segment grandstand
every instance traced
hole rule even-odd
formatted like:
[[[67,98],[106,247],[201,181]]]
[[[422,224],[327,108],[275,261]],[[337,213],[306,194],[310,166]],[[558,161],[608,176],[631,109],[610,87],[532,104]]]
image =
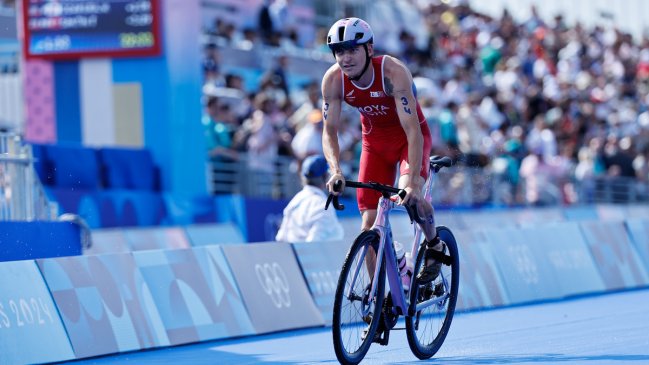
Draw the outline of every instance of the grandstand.
[[[338,213],[345,230],[344,243],[273,243],[285,204],[300,188],[298,166],[307,155],[319,152],[313,111],[321,110],[319,82],[334,60],[323,39],[329,24],[341,16],[363,16],[375,29],[377,50],[403,59],[413,73],[418,98],[433,134],[434,154],[449,155],[458,163],[442,175],[433,197],[439,222],[458,231],[463,266],[477,269],[463,279],[459,310],[499,307],[649,286],[649,35],[635,15],[648,13],[643,1],[601,12],[581,12],[586,3],[578,0],[563,10],[558,0],[536,12],[532,2],[440,0],[421,1],[227,0],[149,0],[130,9],[152,28],[124,41],[156,45],[139,53],[120,48],[82,49],[67,53],[42,39],[59,39],[55,33],[43,36],[25,24],[21,7],[42,5],[0,0],[0,276],[13,279],[0,281],[0,364],[45,363],[330,324],[331,299],[341,257],[360,227],[353,190],[343,197],[347,210]],[[286,277],[297,312],[285,314],[280,299],[260,300],[254,271],[277,262]],[[340,153],[345,175],[356,176],[361,135],[357,110],[344,108]],[[393,231],[411,231],[407,217],[396,215]],[[15,318],[6,317],[12,302],[19,310]],[[263,307],[272,306],[271,315],[260,316]],[[538,249],[550,241],[550,251]],[[14,319],[28,324],[20,329]]]

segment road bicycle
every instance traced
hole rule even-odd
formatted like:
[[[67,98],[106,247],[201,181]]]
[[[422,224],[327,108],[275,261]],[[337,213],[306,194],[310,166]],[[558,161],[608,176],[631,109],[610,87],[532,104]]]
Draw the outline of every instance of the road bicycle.
[[[334,300],[332,330],[334,348],[338,361],[343,364],[358,364],[365,356],[373,341],[387,346],[391,329],[405,329],[409,346],[414,355],[420,359],[428,359],[436,353],[443,343],[449,330],[456,306],[459,282],[459,261],[457,243],[450,229],[444,226],[436,226],[439,238],[445,242],[446,248],[436,259],[442,262],[442,271],[432,283],[422,284],[416,279],[419,272],[423,269],[425,248],[419,224],[414,224],[414,237],[410,256],[415,259],[410,286],[403,286],[396,256],[389,217],[390,210],[403,206],[397,204],[398,198],[405,197],[405,192],[392,186],[369,182],[346,181],[346,187],[374,189],[382,194],[379,200],[376,219],[371,229],[363,232],[355,239],[346,256],[339,278]],[[424,198],[431,202],[436,175],[442,167],[450,167],[453,161],[448,157],[432,156],[430,160],[431,171],[424,187]],[[412,222],[423,222],[415,207],[404,206]],[[337,210],[345,208],[338,201],[338,196],[330,194],[325,209],[332,203]],[[405,317],[405,328],[395,328],[400,315]],[[386,296],[386,276],[390,291]],[[340,190],[341,181],[334,189]]]

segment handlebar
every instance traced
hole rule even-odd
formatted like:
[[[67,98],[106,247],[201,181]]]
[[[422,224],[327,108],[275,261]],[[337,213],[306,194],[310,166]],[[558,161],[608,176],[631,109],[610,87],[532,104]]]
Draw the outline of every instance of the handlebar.
[[[345,185],[354,188],[369,188],[381,192],[384,197],[389,198],[391,194],[397,194],[402,200],[406,194],[405,190],[396,188],[392,186],[380,184],[375,182],[364,183],[362,182],[347,180]],[[449,167],[454,164],[453,160],[447,156],[441,156],[435,155],[430,157],[429,161],[431,170],[436,174],[440,171],[442,167]],[[405,208],[411,220],[421,224],[424,224],[424,219],[420,216],[415,206],[405,205]],[[326,211],[331,203],[336,210],[344,210],[344,205],[339,202],[338,195],[329,194],[325,206]],[[341,191],[343,181],[339,180],[334,183],[334,191],[338,192]]]
[[[375,182],[364,183],[362,182],[348,180],[345,185],[354,188],[366,188],[375,190],[381,192],[384,197],[389,198],[390,194],[397,194],[402,199],[407,195],[405,190],[396,188],[392,186],[380,184]],[[404,206],[411,220],[421,224],[424,224],[424,218],[420,216],[415,206],[405,205]],[[329,194],[325,206],[325,210],[328,209],[330,203],[333,203],[334,208],[337,210],[344,210],[344,205],[339,203],[338,197],[337,195]],[[339,180],[334,183],[334,191],[339,192],[343,182]]]

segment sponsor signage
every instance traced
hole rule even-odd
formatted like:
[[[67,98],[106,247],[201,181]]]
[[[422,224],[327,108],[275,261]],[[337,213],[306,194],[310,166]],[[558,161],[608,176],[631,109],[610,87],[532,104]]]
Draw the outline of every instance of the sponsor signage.
[[[252,334],[252,326],[227,266],[220,251],[209,252],[205,249],[196,249],[143,251],[134,253],[135,260],[149,288],[163,323],[171,345],[175,345]]]
[[[510,300],[510,304],[518,304],[540,300],[561,298],[562,294],[557,281],[556,275],[541,253],[544,248],[543,243],[537,237],[533,237],[528,229],[505,228],[507,229],[499,229],[485,230],[484,233],[495,259]]]
[[[234,276],[253,324],[257,333],[265,333],[283,330],[324,325],[324,321],[310,294],[290,245],[285,243],[264,243],[266,244],[233,245],[221,246],[223,251]]]
[[[503,306],[510,303],[504,284],[499,272],[497,263],[495,259],[489,243],[486,242],[480,233],[476,233],[469,231],[456,231],[454,234],[457,241],[460,259],[460,288],[457,305],[458,309],[470,309]]]
[[[165,346],[170,344],[150,290],[139,271],[131,254],[105,254],[105,255],[73,257],[39,260],[37,262],[46,281],[67,330],[70,341],[78,358]]]
[[[0,263],[0,325],[0,364],[18,364],[55,362],[74,359],[74,355],[64,327],[49,292],[35,263],[32,260]]]
[[[587,242],[593,258],[601,275],[607,290],[614,290],[632,288],[643,286],[649,284],[649,277],[634,248],[631,243],[623,222],[607,222],[598,221],[594,222],[580,222],[582,232]]]
[[[347,252],[352,241],[343,241],[294,243],[293,248],[309,288],[311,294],[316,305],[320,311],[327,325],[331,324],[333,316],[333,305],[334,297],[341,269]]]

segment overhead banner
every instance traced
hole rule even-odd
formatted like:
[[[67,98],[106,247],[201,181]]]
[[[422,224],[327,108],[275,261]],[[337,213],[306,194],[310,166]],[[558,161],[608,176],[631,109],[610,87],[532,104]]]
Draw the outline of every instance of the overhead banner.
[[[107,354],[165,346],[170,344],[149,288],[141,275],[131,254],[108,254],[104,255],[49,259],[37,261],[58,308],[77,358],[81,358]]]
[[[264,244],[232,245],[222,246],[223,251],[234,276],[255,329],[257,333],[265,333],[284,330],[325,325],[321,314],[312,299],[290,245],[286,243],[266,243]]]
[[[310,291],[316,305],[322,314],[326,324],[330,326],[333,316],[333,302],[338,280],[343,263],[352,241],[315,242],[303,243],[296,243],[292,244],[301,268],[308,285]]]
[[[643,286],[649,284],[649,276],[635,250],[632,246],[628,235],[624,226],[623,222],[580,222],[582,232],[589,246],[592,256],[596,263],[607,290],[615,290],[633,288]]]
[[[24,261],[8,262],[0,263],[0,319],[0,364],[6,365],[19,364],[56,362],[74,359],[74,355],[64,327],[45,283],[34,261]]]
[[[205,249],[185,249],[183,250],[159,250],[134,252],[135,260],[149,288],[163,323],[171,345],[174,345],[253,334],[252,325],[220,251],[209,252]]]

